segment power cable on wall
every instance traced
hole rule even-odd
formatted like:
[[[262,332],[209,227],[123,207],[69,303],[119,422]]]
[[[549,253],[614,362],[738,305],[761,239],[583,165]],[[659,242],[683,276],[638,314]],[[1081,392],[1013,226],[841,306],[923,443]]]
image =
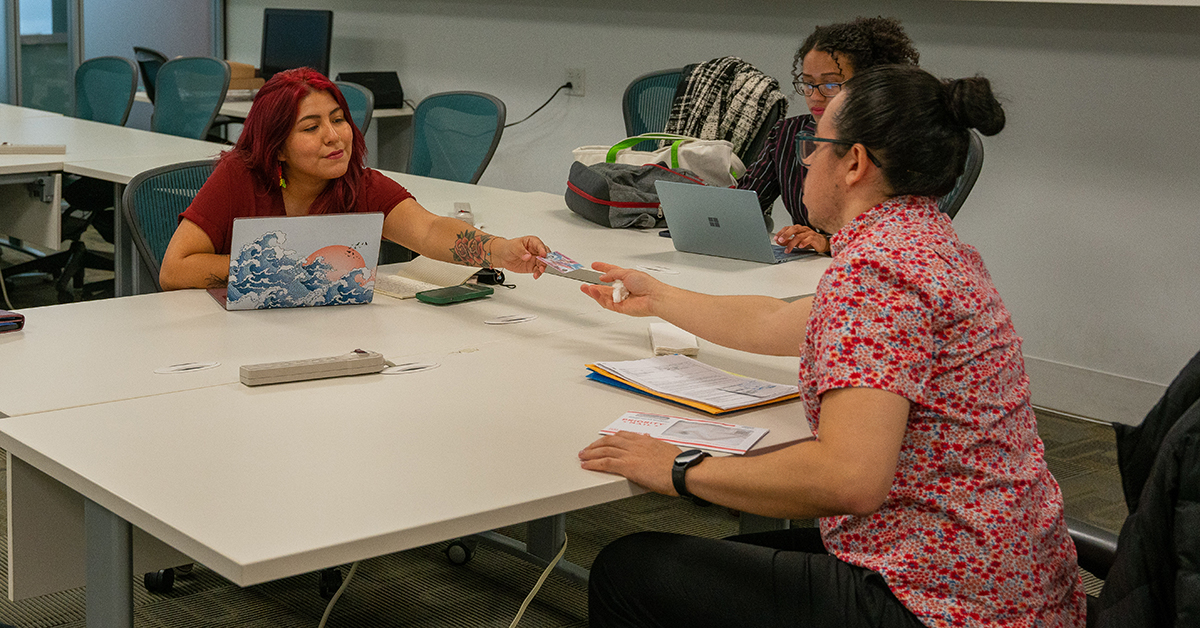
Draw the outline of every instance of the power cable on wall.
[[[504,125],[504,128],[514,126],[528,120],[534,115],[540,111],[546,106],[564,89],[572,89],[573,85],[571,82],[567,82],[556,89],[555,91],[549,99],[530,114],[521,120]]]

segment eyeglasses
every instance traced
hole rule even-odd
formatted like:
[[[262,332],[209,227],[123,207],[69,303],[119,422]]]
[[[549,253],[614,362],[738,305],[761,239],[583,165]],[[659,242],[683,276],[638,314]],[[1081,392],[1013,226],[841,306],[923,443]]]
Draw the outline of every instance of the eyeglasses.
[[[826,138],[821,138],[813,135],[801,133],[795,136],[797,145],[796,150],[797,161],[806,168],[810,166],[809,159],[816,150],[819,142],[848,146],[852,146],[860,143],[855,141]],[[864,145],[868,157],[873,164],[877,167],[882,168],[882,164],[877,159]]]
[[[794,88],[796,92],[805,96],[811,96],[814,91],[819,91],[821,95],[827,98],[831,98],[840,92],[844,82],[834,82],[815,84],[804,82],[798,77],[793,80]]]

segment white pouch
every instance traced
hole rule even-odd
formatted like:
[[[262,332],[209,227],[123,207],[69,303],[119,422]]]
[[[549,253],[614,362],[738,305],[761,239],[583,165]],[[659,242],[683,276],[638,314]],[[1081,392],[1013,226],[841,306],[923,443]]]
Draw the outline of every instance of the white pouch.
[[[732,144],[725,140],[702,140],[679,135],[660,133],[648,133],[626,139],[611,146],[582,146],[573,151],[574,159],[586,165],[606,162],[639,165],[657,163],[665,165],[673,170],[684,169],[699,175],[707,184],[722,187],[735,187],[737,178],[745,172],[746,167],[734,152]],[[634,151],[631,147],[645,140],[670,140],[670,145],[654,151]]]

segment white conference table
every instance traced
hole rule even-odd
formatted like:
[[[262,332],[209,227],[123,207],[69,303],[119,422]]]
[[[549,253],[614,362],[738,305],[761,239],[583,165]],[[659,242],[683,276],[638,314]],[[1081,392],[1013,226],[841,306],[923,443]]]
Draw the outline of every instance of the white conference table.
[[[109,549],[89,559],[89,619],[123,622],[130,574],[186,562],[167,545],[244,586],[516,523],[541,519],[641,492],[622,478],[579,470],[574,454],[623,411],[638,410],[685,416],[701,414],[585,380],[583,363],[650,356],[646,319],[633,319],[599,309],[570,279],[515,276],[516,290],[500,289],[489,299],[442,308],[382,297],[367,306],[228,313],[200,290],[28,309],[25,331],[0,336],[0,413],[0,444],[10,453],[10,596],[19,599],[83,583],[85,547]],[[783,297],[812,292],[829,260],[817,258],[773,266],[678,253],[657,232],[611,231],[574,216],[555,195],[512,192],[393,174],[435,213],[449,212],[455,202],[470,201],[480,224],[497,235],[538,234],[552,247],[580,260],[665,266],[676,273],[659,277],[675,285],[718,293],[763,293]],[[240,364],[340,354],[355,348],[377,350],[394,361],[434,361],[440,369],[407,375],[380,375],[253,388],[236,383]],[[754,356],[702,343],[701,361],[735,372],[780,382],[795,381],[796,359]],[[810,435],[798,402],[735,415],[730,420],[771,429],[760,449],[794,442]],[[157,375],[153,369],[178,362],[211,360],[222,366],[184,374]],[[519,312],[536,313],[538,319],[521,325],[487,326],[484,319]],[[204,460],[203,473],[172,474],[168,460]],[[87,528],[116,534],[85,545],[83,511],[93,516]]]

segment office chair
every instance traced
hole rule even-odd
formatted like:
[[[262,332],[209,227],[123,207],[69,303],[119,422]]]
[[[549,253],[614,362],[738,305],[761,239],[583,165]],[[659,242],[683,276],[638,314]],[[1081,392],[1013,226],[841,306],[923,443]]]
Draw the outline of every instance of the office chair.
[[[110,209],[114,204],[113,183],[87,178],[76,178],[70,181],[64,180],[63,195],[69,206],[62,219],[63,240],[72,242],[66,250],[40,257],[8,268],[4,274],[9,277],[29,273],[47,273],[55,278],[55,287],[59,301],[64,303],[73,301],[72,281],[75,289],[84,289],[84,296],[101,293],[111,288],[111,280],[84,286],[84,270],[88,268],[113,271],[113,260],[87,250],[81,239],[82,234],[93,224],[109,242],[113,239]],[[123,126],[129,116],[137,86],[137,69],[133,62],[121,57],[110,56],[90,59],[82,63],[75,72],[73,114],[76,118]]]
[[[627,87],[622,98],[625,127],[627,138],[650,132],[662,132],[666,126],[676,94],[677,89],[685,73],[685,67],[647,73],[634,79]],[[655,150],[657,146],[655,141],[645,141],[635,146],[633,150]]]
[[[158,278],[163,257],[178,223],[178,217],[190,204],[215,167],[216,160],[200,160],[162,166],[142,173],[133,178],[125,189],[123,197],[123,217],[128,225],[140,259],[153,281],[155,291],[161,290]]]
[[[155,104],[151,122],[151,131],[196,139],[205,139],[224,101],[230,81],[230,69],[223,60],[209,57],[182,57],[168,61],[159,68],[155,81]]]
[[[408,173],[466,183],[477,183],[490,161],[501,138],[506,117],[505,104],[494,96],[477,92],[460,91],[435,94],[424,99],[416,107],[413,118],[414,135]]]
[[[1087,626],[1124,624],[1132,613],[1147,625],[1181,625],[1176,620],[1197,610],[1200,588],[1196,578],[1197,564],[1178,555],[1180,543],[1190,543],[1191,553],[1199,546],[1194,511],[1200,500],[1200,481],[1195,468],[1184,466],[1200,453],[1200,423],[1200,353],[1196,354],[1176,377],[1139,426],[1114,425],[1124,495],[1129,513],[1119,536],[1067,516],[1067,524],[1076,547],[1080,567],[1107,582],[1099,597],[1088,596]],[[1153,550],[1177,550],[1177,555],[1155,555]],[[1166,472],[1182,459],[1176,474]],[[1161,502],[1164,492],[1176,503]],[[1187,568],[1187,575],[1175,572]],[[1173,529],[1164,532],[1164,524]]]
[[[502,134],[506,117],[506,107],[502,101],[492,95],[476,92],[461,91],[434,94],[423,99],[416,107],[413,117],[413,143],[410,155],[408,173],[466,183],[477,183],[493,156]],[[383,239],[378,263],[408,262],[417,257],[416,253],[398,244]]]
[[[156,50],[144,47],[134,46],[134,56],[139,68],[142,81],[148,99],[153,104],[155,100],[155,89],[157,73],[161,66],[168,61],[166,55]]]
[[[981,138],[977,132],[969,130],[969,144],[963,172],[958,178],[951,191],[939,199],[938,204],[941,211],[953,219],[956,215],[976,182],[982,167],[984,152]]]
[[[374,97],[371,90],[359,84],[345,81],[334,81],[346,100],[349,109],[348,114],[353,122],[359,129],[361,133],[366,134],[371,122],[374,106]]]
[[[123,126],[128,118],[136,91],[138,70],[133,62],[123,57],[109,56],[90,59],[82,63],[76,71],[74,79],[75,88],[73,114],[77,118]]]

